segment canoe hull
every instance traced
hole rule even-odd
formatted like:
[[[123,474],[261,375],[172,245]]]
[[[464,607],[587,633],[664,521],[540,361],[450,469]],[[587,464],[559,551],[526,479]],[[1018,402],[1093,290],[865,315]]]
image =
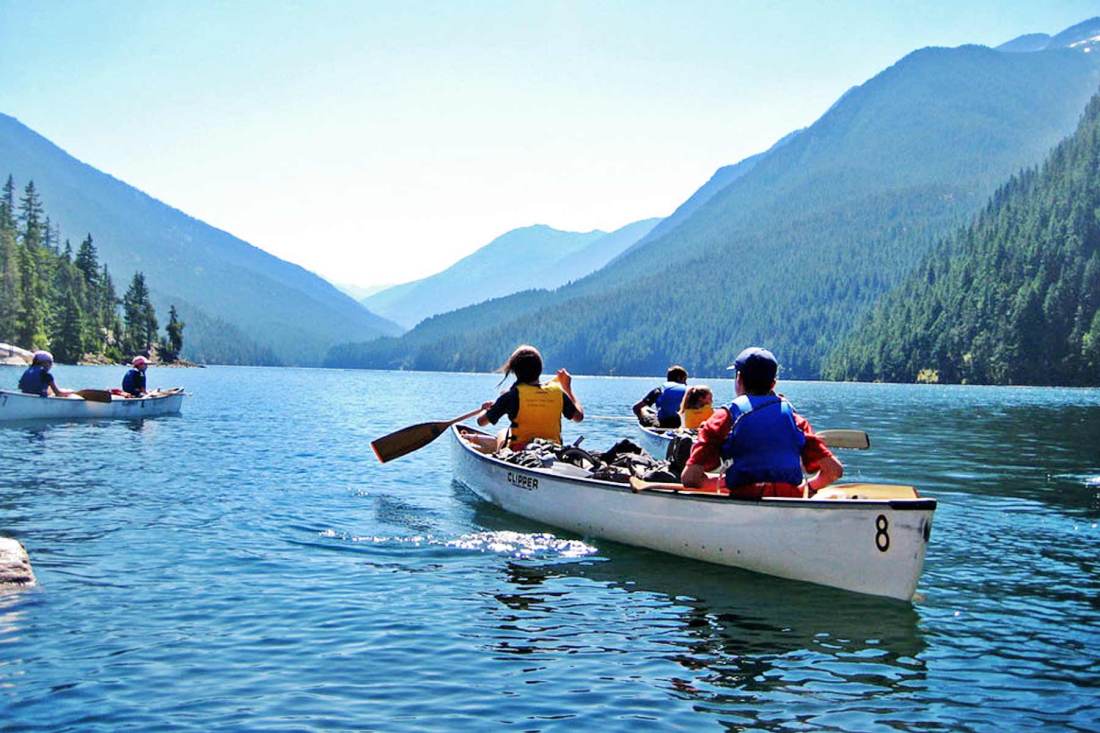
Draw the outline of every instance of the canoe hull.
[[[0,390],[0,422],[38,420],[109,419],[138,419],[179,413],[185,393],[178,391],[153,397],[138,399],[115,398],[108,402],[96,402],[75,398],[42,397],[4,390]]]
[[[518,515],[582,535],[601,538],[755,572],[907,601],[911,600],[921,573],[936,504],[934,499],[828,501],[793,499],[737,500],[656,492],[634,493],[621,484],[561,476],[542,470],[523,468],[480,453],[460,438],[457,426],[452,429],[455,479],[488,501]]]
[[[672,441],[670,436],[666,432],[652,429],[639,424],[638,429],[640,437],[640,445],[655,458],[661,460],[665,458],[667,453],[668,447]]]

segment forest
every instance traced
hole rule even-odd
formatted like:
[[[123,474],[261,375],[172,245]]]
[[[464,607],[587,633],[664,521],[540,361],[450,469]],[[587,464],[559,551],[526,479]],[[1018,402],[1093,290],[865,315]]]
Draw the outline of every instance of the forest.
[[[120,299],[107,265],[100,263],[92,235],[88,234],[74,251],[70,240],[62,238],[45,209],[33,181],[27,182],[17,200],[14,178],[9,174],[0,194],[0,340],[26,349],[49,349],[60,363],[103,360],[122,362],[138,354],[151,355],[154,351],[161,361],[177,361],[182,348],[184,323],[171,305],[165,336],[161,336],[157,317],[143,273],[137,271]]]
[[[1092,98],[1075,133],[1056,147],[1041,167],[1025,170],[999,188],[973,222],[940,242],[901,287],[891,293],[827,360],[823,376],[834,379],[962,383],[1100,386],[1100,96]]]

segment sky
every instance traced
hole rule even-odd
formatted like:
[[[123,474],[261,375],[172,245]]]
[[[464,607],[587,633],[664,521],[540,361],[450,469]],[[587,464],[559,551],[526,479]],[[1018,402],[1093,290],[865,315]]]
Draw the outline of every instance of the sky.
[[[765,149],[784,134],[812,123],[848,88],[862,83],[916,48],[974,43],[996,45],[1027,32],[1053,33],[1100,13],[1100,0],[1052,2],[845,2],[646,1],[618,2],[367,2],[180,1],[130,2],[0,0],[0,112],[12,115],[74,156],[193,216],[342,285],[373,286],[403,282],[436,273],[510,229],[539,223],[570,231],[612,230],[639,219],[668,215],[718,168]]]

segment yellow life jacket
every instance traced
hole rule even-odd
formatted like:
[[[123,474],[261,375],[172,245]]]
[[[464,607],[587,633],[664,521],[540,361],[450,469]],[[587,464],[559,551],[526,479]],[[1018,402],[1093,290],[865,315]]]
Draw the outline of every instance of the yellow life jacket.
[[[509,447],[516,448],[536,438],[548,439],[561,444],[561,419],[564,397],[560,387],[555,380],[540,386],[520,383],[516,385],[519,397],[519,407],[510,431]]]
[[[684,409],[682,415],[682,427],[688,429],[696,429],[712,415],[714,411],[711,405],[700,408],[692,408]]]

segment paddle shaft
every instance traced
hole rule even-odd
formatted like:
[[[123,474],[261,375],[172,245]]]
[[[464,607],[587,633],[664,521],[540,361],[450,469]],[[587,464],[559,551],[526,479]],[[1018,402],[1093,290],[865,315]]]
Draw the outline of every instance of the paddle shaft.
[[[482,412],[482,407],[447,421],[429,422],[410,426],[381,437],[371,442],[371,446],[376,456],[380,462],[384,463],[417,450],[432,442],[451,426]]]

